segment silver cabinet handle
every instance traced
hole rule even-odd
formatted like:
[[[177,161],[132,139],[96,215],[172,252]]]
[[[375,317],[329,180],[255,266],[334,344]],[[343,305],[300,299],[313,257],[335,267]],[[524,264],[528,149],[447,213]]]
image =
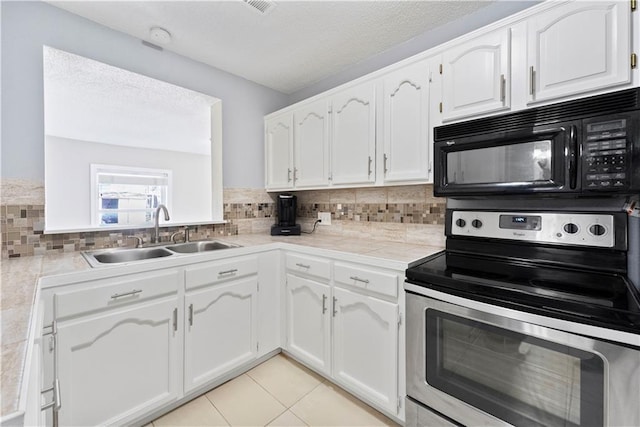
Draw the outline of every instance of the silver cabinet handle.
[[[173,327],[174,331],[177,331],[177,325],[178,321],[177,316],[177,309],[176,307],[173,311]]]
[[[296,263],[296,266],[307,269],[308,269],[312,266],[304,264],[300,263]]]
[[[291,182],[292,178],[291,180],[291,172],[292,172],[290,168],[288,170],[288,177],[287,181],[290,182]]]
[[[530,95],[534,96],[535,86],[535,80],[534,82],[535,76],[535,70],[533,66],[531,66],[529,71],[530,71]]]
[[[367,279],[362,279],[356,276],[350,276],[350,280],[351,278],[352,280],[368,284],[370,281]]]
[[[322,296],[323,300],[322,301],[322,314],[325,314],[327,309],[326,307],[326,303],[327,297],[324,293]]]
[[[60,388],[60,382],[58,378],[56,378],[54,382],[54,400],[55,404],[53,408],[55,412],[58,412],[61,408],[62,404]]]
[[[192,326],[193,326],[193,304],[190,304],[189,307],[189,313],[188,317],[189,325]]]
[[[293,177],[294,183],[298,180],[297,176],[298,170],[298,168],[294,168]]]
[[[504,75],[503,73],[500,77],[500,99],[504,104],[506,97],[506,80]]]
[[[371,169],[372,163],[372,159],[370,155],[368,158],[368,176],[371,176],[372,172],[372,167]]]
[[[138,294],[142,292],[142,290],[133,289],[132,291],[124,293],[117,293],[112,295],[111,298],[111,299],[115,299],[127,296],[130,296]]]
[[[388,157],[386,153],[383,156],[384,163],[384,167],[383,167],[385,175],[388,171],[387,165]]]
[[[333,297],[333,317],[335,317],[337,313],[336,306],[337,302],[337,298]]]
[[[217,274],[220,275],[234,274],[239,270],[237,269],[230,269],[232,270],[221,271]]]

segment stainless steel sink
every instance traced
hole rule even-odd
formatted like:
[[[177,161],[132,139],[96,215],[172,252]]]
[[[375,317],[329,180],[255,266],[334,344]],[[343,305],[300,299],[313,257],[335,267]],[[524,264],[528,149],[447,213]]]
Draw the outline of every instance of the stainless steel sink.
[[[82,252],[82,254],[92,267],[108,264],[126,263],[153,259],[175,255],[163,247],[151,247],[149,248],[123,249],[102,250],[86,252]]]
[[[179,256],[182,254],[190,254],[209,251],[239,247],[238,245],[230,244],[218,241],[200,241],[162,246],[146,247],[131,249],[125,249],[121,248],[90,251],[85,251],[81,253],[93,268],[108,265],[137,262],[171,256]]]
[[[191,242],[185,243],[166,246],[166,248],[172,251],[179,253],[194,253],[210,251],[215,250],[226,249],[238,247],[237,245],[230,244],[217,241],[199,241],[197,242]]]

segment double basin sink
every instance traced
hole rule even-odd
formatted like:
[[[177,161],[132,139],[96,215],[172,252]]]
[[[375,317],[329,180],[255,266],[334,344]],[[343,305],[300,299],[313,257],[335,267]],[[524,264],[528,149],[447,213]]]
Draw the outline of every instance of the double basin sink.
[[[82,254],[92,267],[95,267],[114,264],[129,263],[166,257],[183,254],[192,254],[217,250],[234,248],[240,246],[218,241],[199,241],[177,244],[171,244],[163,246],[146,247],[131,249],[111,249],[91,251],[84,251]]]

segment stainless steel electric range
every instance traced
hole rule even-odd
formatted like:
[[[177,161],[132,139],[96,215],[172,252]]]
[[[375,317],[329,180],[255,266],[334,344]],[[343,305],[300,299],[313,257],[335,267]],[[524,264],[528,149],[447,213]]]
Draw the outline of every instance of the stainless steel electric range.
[[[442,425],[584,426],[640,426],[640,292],[628,274],[640,260],[638,254],[639,226],[624,211],[625,199],[571,200],[449,200],[446,215],[446,249],[406,271],[407,335],[407,426]]]

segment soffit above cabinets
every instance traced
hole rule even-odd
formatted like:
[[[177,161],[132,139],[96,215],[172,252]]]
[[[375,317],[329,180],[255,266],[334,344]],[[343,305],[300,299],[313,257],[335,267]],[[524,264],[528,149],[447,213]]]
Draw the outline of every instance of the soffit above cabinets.
[[[53,5],[111,28],[150,42],[149,30],[153,27],[161,27],[171,32],[171,42],[163,48],[223,70],[284,93],[290,94],[372,56],[435,28],[449,23],[489,5],[493,1],[284,1],[277,1],[262,14],[244,1],[48,1]]]

